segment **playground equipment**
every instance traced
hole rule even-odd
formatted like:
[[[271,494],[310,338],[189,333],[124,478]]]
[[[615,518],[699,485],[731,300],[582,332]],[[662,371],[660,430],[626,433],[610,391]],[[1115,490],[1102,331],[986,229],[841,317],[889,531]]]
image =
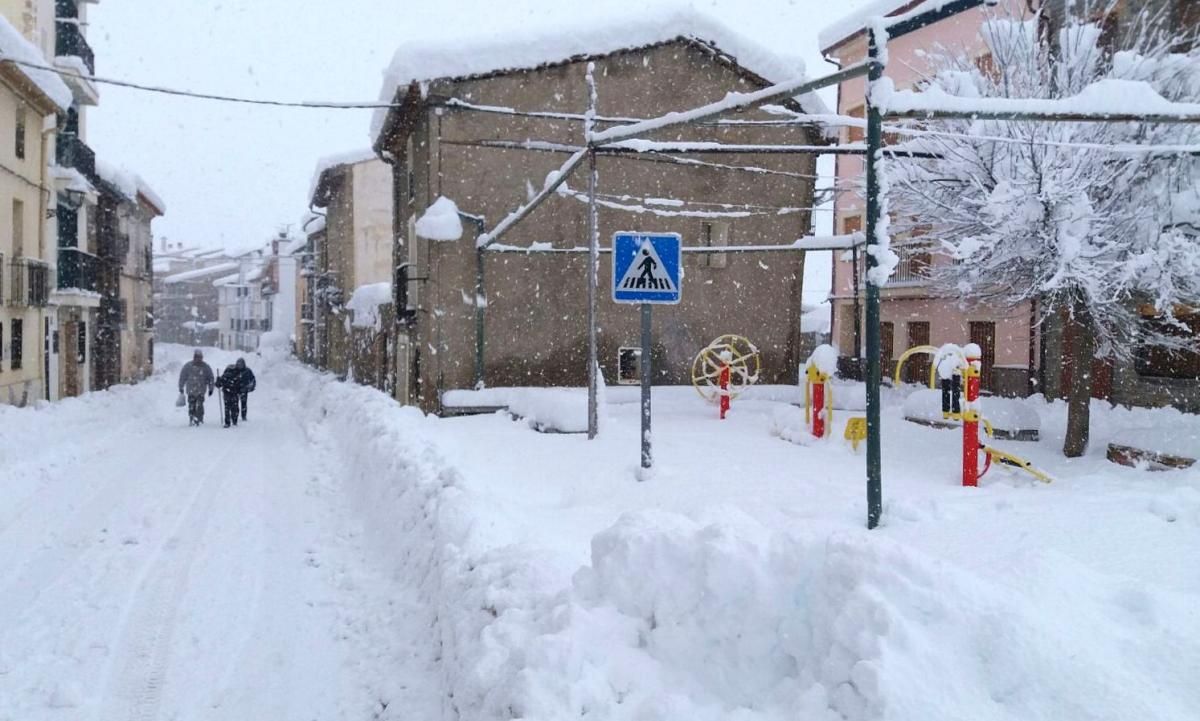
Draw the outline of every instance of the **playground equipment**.
[[[832,392],[830,381],[836,370],[838,351],[832,346],[825,344],[816,347],[805,365],[805,421],[810,427],[814,437],[821,438],[825,437],[826,424],[833,421]]]
[[[844,439],[850,442],[855,453],[860,442],[866,439],[867,435],[867,425],[865,416],[857,416],[848,419],[844,433]]]
[[[962,485],[972,487],[977,486],[980,478],[990,469],[993,461],[1025,471],[1041,481],[1050,482],[1049,476],[1033,467],[1030,462],[1016,455],[980,443],[979,432],[981,422],[989,439],[994,435],[991,425],[982,415],[979,402],[982,352],[977,344],[971,343],[961,347],[950,343],[933,350],[934,360],[931,370],[931,387],[935,386],[932,378],[937,378],[941,389],[943,419],[961,420],[963,433],[962,460]],[[902,358],[915,352],[927,352],[932,346],[922,346],[910,350]],[[979,468],[979,455],[982,451],[985,455],[983,468]],[[896,374],[898,379],[900,371],[898,366]]]
[[[724,419],[733,399],[739,396],[745,389],[758,382],[761,365],[759,350],[752,342],[742,336],[727,334],[719,337],[699,352],[693,361],[691,377],[693,385],[700,396],[709,402],[718,404],[720,408],[720,418]]]

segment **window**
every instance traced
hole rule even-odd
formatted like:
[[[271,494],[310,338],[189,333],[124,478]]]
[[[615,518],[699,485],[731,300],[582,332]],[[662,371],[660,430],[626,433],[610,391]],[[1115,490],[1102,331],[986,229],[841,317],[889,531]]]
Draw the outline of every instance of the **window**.
[[[81,320],[78,325],[77,346],[77,362],[81,364],[86,363],[87,353],[87,323]]]
[[[23,201],[16,199],[12,199],[12,215],[11,224],[13,243],[13,253],[14,259],[24,256],[24,206]]]
[[[1159,346],[1143,345],[1139,347],[1135,361],[1135,368],[1138,374],[1145,377],[1172,379],[1200,379],[1200,313],[1184,316],[1178,316],[1177,320],[1184,324],[1186,328],[1181,328],[1174,324],[1170,324],[1160,317],[1150,317],[1142,319],[1146,330],[1181,339],[1192,338],[1192,350],[1171,350]]]
[[[847,142],[852,143],[864,141],[866,134],[866,128],[865,127],[851,127],[847,128]],[[865,118],[865,106],[861,105],[846,111],[845,115],[861,120]]]
[[[13,371],[22,367],[23,349],[23,320],[19,319],[13,319],[10,324],[11,332],[10,367]]]
[[[618,384],[632,385],[640,383],[641,376],[640,371],[641,347],[619,347],[618,352]]]
[[[15,135],[15,154],[17,159],[22,160],[26,159],[26,110],[23,106],[19,106],[16,112]]]
[[[704,222],[702,226],[702,244],[706,247],[722,247],[729,245],[729,235],[730,227],[728,222]],[[727,253],[704,253],[704,266],[714,268],[725,268],[727,264]]]

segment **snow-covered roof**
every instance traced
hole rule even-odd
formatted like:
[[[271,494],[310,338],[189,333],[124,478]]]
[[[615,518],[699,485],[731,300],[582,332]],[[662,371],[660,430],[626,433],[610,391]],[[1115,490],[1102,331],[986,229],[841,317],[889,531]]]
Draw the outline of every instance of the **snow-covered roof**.
[[[183,272],[169,276],[163,279],[163,284],[172,284],[199,279],[238,269],[238,263],[232,262],[228,262]]]
[[[821,50],[825,51],[863,30],[868,20],[877,17],[888,17],[916,4],[921,0],[874,0],[859,9],[844,16],[822,29],[818,36],[818,43]]]
[[[714,46],[736,59],[738,65],[765,79],[777,82],[804,76],[805,64],[800,55],[780,52],[766,47],[753,38],[739,33],[713,18],[697,11],[689,5],[683,7],[643,8],[634,13],[613,13],[605,17],[586,16],[569,21],[557,20],[551,25],[529,25],[519,31],[477,38],[454,37],[443,34],[436,40],[424,37],[407,41],[398,47],[385,73],[380,95],[381,103],[392,103],[400,86],[442,78],[460,78],[499,72],[534,68],[583,56],[603,55],[623,50],[644,47],[683,38]],[[370,129],[372,142],[377,141],[388,116],[387,107],[375,110]],[[805,109],[812,112],[828,112],[816,94],[808,94],[801,99]]]
[[[890,78],[883,78],[873,95],[885,112],[933,112],[937,111],[993,113],[1016,112],[1075,113],[1106,115],[1135,115],[1143,113],[1186,116],[1200,115],[1200,103],[1178,103],[1167,100],[1148,83],[1143,81],[1108,78],[1092,83],[1073,96],[1050,99],[1028,98],[985,98],[951,95],[938,86],[932,86],[923,91],[904,90],[896,91]]]
[[[139,193],[160,215],[165,214],[166,207],[160,196],[138,174],[123,167],[114,166],[98,157],[95,164],[96,170],[99,177],[111,185],[130,201],[137,202]]]
[[[316,204],[315,195],[319,187],[322,177],[326,172],[339,166],[355,164],[372,160],[377,158],[373,150],[368,148],[354,150],[333,154],[323,157],[318,160],[310,182],[309,191],[307,197],[312,204]]]
[[[0,15],[0,57],[43,66],[47,65],[46,59],[38,48],[27,40],[6,18]],[[69,110],[73,102],[73,95],[70,89],[56,72],[15,64],[13,65],[56,105],[63,111]]]
[[[326,216],[322,214],[314,213],[310,211],[305,213],[302,217],[300,225],[302,233],[306,235],[312,235],[325,230],[326,224]]]
[[[96,193],[96,188],[78,169],[71,167],[67,167],[55,165],[50,165],[49,170],[50,175],[57,181],[65,181],[63,188],[67,190],[90,194]]]

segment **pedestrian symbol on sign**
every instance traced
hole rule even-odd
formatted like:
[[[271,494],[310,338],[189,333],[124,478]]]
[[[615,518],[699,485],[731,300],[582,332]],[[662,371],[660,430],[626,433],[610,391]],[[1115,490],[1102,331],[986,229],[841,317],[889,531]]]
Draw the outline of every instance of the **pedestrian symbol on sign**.
[[[646,234],[618,233],[614,238],[614,274],[613,297],[617,302],[640,303],[677,303],[679,299],[680,249],[679,236],[674,234]]]

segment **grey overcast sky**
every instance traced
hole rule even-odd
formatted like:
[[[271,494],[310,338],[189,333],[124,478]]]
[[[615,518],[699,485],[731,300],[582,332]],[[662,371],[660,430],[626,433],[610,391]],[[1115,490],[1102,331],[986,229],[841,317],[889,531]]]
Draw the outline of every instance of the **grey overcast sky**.
[[[589,2],[520,0],[220,0],[105,0],[90,7],[89,39],[95,51],[97,75],[204,92],[288,100],[376,100],[383,71],[399,41],[415,37],[455,39],[501,34],[514,25],[553,24],[555,18],[584,11],[636,13],[654,0],[593,0]],[[262,242],[281,225],[294,224],[306,207],[306,194],[315,162],[321,156],[367,146],[370,110],[275,109],[172,97],[103,85],[100,106],[88,110],[89,141],[100,156],[139,172],[164,198],[169,212],[155,223],[155,235],[201,246],[245,247]],[[693,0],[693,6],[772,47],[804,54],[811,74],[830,68],[821,61],[815,36],[825,24],[868,3],[861,0]]]

